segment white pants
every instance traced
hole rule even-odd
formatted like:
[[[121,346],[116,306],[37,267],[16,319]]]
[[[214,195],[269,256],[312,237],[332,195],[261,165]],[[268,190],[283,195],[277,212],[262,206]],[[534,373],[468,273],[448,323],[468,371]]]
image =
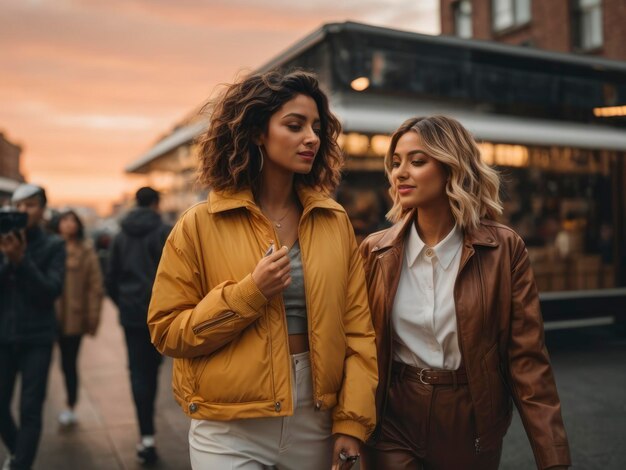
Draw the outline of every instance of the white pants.
[[[190,460],[193,470],[260,470],[274,467],[278,470],[309,470],[330,469],[332,464],[332,420],[330,411],[315,411],[313,402],[312,381],[309,352],[292,355],[293,396],[295,407],[294,416],[287,417],[244,419],[228,421],[200,420],[192,420],[189,433]]]

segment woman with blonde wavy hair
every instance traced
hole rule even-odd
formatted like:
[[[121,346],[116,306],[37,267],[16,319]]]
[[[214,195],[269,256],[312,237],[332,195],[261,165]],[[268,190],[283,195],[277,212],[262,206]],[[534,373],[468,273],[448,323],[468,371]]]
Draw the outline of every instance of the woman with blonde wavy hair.
[[[498,468],[504,435],[511,421],[512,403],[517,405],[539,468],[566,468],[570,463],[568,443],[560,411],[560,403],[546,347],[538,296],[525,245],[517,233],[493,220],[501,213],[498,173],[480,160],[480,153],[471,134],[456,120],[443,116],[410,118],[394,133],[384,162],[394,204],[387,216],[394,226],[370,236],[361,244],[377,343],[380,382],[377,391],[378,427],[365,449],[362,469],[436,469],[451,470],[464,469],[489,470]]]

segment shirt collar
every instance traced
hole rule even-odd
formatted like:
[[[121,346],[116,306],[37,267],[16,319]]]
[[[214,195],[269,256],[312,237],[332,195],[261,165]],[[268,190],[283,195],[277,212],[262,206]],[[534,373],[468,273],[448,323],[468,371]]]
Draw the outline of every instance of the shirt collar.
[[[432,248],[436,255],[438,261],[444,270],[447,270],[462,245],[463,239],[462,229],[455,224],[452,230],[436,246]],[[410,229],[406,247],[406,253],[408,265],[412,266],[425,248],[426,244],[421,239],[413,223]]]

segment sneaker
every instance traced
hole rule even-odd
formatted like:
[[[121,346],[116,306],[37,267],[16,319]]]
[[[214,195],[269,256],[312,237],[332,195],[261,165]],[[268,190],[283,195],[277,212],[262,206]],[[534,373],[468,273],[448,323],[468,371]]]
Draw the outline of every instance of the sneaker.
[[[158,459],[155,447],[153,446],[145,446],[142,442],[137,445],[137,450],[136,452],[138,461],[143,465],[151,465],[155,463]]]
[[[69,427],[75,425],[77,422],[77,418],[75,413],[71,410],[67,409],[60,413],[58,417],[58,420],[61,426],[65,427]]]
[[[5,460],[2,467],[2,470],[10,470],[11,464],[11,463],[13,456],[9,455],[8,455]]]

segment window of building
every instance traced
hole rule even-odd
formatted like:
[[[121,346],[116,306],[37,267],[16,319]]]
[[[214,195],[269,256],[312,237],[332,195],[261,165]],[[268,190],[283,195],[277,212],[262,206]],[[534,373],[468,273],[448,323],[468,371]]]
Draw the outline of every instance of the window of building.
[[[586,50],[594,49],[603,46],[602,0],[574,0],[574,6],[573,10],[574,14],[574,33],[575,47],[579,49]]]
[[[472,25],[472,8],[470,0],[461,0],[452,4],[454,20],[455,35],[462,38],[471,38],[473,34]]]
[[[501,31],[515,26],[522,25],[529,22],[531,18],[531,0],[492,0],[492,19],[494,31]]]

